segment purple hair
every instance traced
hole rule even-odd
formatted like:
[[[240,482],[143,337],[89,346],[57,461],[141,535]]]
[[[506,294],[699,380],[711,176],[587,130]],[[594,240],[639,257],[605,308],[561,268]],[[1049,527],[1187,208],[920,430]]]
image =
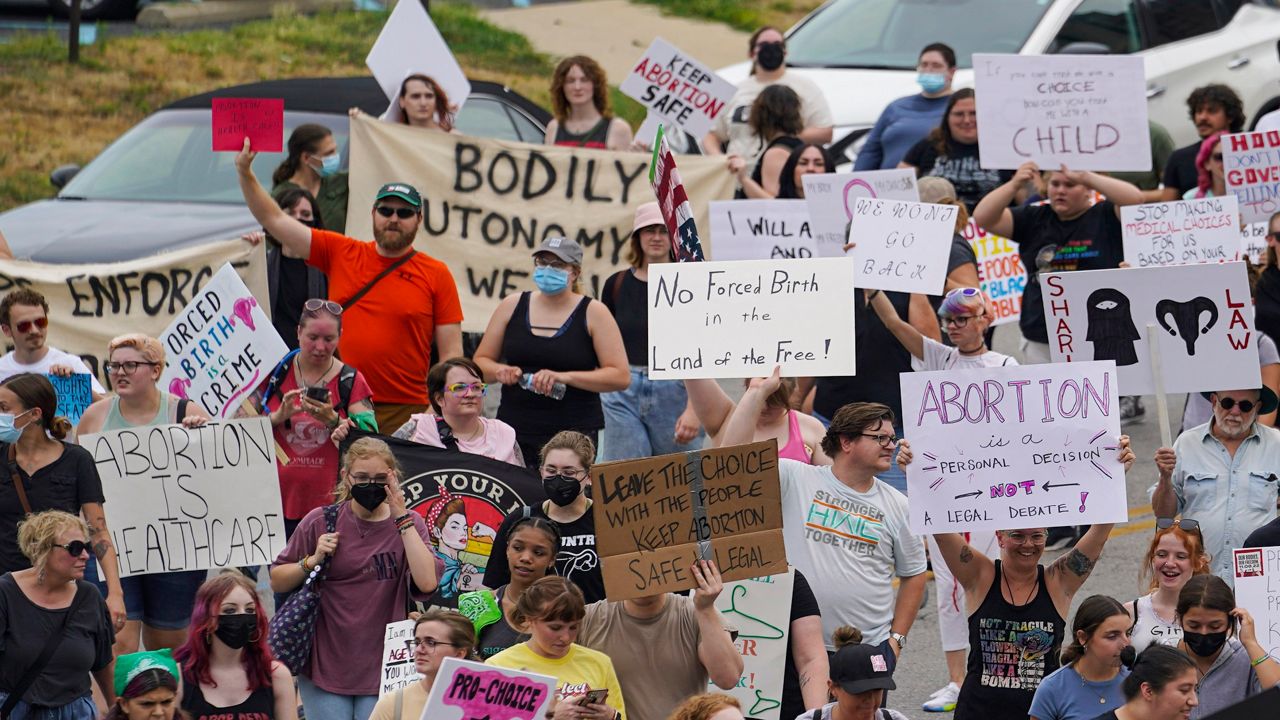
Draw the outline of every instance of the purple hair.
[[[976,288],[960,287],[952,290],[946,294],[938,310],[938,315],[944,318],[962,316],[981,316],[986,314],[987,308],[982,291]]]

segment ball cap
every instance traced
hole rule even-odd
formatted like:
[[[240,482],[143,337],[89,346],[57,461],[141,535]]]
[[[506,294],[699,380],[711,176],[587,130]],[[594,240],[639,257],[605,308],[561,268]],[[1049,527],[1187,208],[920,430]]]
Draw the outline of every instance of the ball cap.
[[[892,690],[897,689],[889,665],[888,651],[884,650],[879,646],[866,644],[847,645],[837,651],[830,662],[830,679],[850,694],[857,694],[877,689]]]
[[[375,201],[390,197],[398,198],[416,208],[421,207],[422,202],[419,192],[412,186],[405,183],[389,183],[381,187],[375,197]]]
[[[581,266],[583,259],[583,251],[578,242],[562,237],[545,238],[532,254],[535,256],[541,253],[550,253],[569,264]]]

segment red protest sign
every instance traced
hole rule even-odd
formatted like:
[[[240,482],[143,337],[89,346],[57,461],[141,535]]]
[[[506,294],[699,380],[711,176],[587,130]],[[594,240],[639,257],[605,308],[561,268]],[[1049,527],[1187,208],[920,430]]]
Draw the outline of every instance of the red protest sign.
[[[282,99],[252,98],[214,98],[212,102],[212,151],[241,151],[246,135],[250,140],[250,146],[254,151],[267,152],[278,152],[283,150],[284,125],[283,120],[284,103]]]

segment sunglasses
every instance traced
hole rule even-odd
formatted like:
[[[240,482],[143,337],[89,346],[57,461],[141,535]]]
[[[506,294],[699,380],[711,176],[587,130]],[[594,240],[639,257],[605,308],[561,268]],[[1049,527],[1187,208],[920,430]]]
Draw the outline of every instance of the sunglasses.
[[[1156,518],[1156,526],[1157,530],[1163,530],[1168,529],[1174,526],[1178,526],[1185,530],[1200,533],[1200,526],[1197,520],[1184,518],[1180,520],[1168,517]]]
[[[14,324],[14,328],[21,333],[26,333],[30,331],[33,325],[37,328],[42,329],[47,328],[49,322],[47,317],[41,317],[33,320],[23,320]]]
[[[1242,414],[1249,414],[1258,404],[1253,401],[1247,400],[1242,400],[1238,401],[1230,397],[1219,398],[1218,404],[1221,408],[1228,411],[1237,406]]]
[[[404,207],[396,208],[385,206],[375,206],[374,209],[378,214],[385,218],[389,218],[393,215],[400,219],[405,220],[416,216],[418,211],[413,208],[408,208]]]
[[[312,314],[317,313],[323,310],[334,316],[341,316],[343,312],[342,306],[335,302],[323,299],[313,298],[306,301],[303,306],[303,311]]]
[[[64,549],[73,557],[78,557],[89,550],[90,546],[87,542],[79,540],[75,540],[63,545],[56,545],[56,547],[60,547]]]
[[[1223,162],[1223,153],[1212,153],[1210,156],[1211,160],[1218,162]]]

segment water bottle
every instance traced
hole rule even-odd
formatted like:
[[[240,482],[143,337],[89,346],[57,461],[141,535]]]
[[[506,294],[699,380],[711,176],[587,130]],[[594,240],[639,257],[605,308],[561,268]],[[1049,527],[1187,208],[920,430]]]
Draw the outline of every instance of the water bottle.
[[[567,388],[566,384],[559,382],[555,382],[550,393],[540,393],[534,389],[533,381],[534,373],[524,373],[519,384],[524,389],[533,393],[545,395],[559,401],[564,398]]]

